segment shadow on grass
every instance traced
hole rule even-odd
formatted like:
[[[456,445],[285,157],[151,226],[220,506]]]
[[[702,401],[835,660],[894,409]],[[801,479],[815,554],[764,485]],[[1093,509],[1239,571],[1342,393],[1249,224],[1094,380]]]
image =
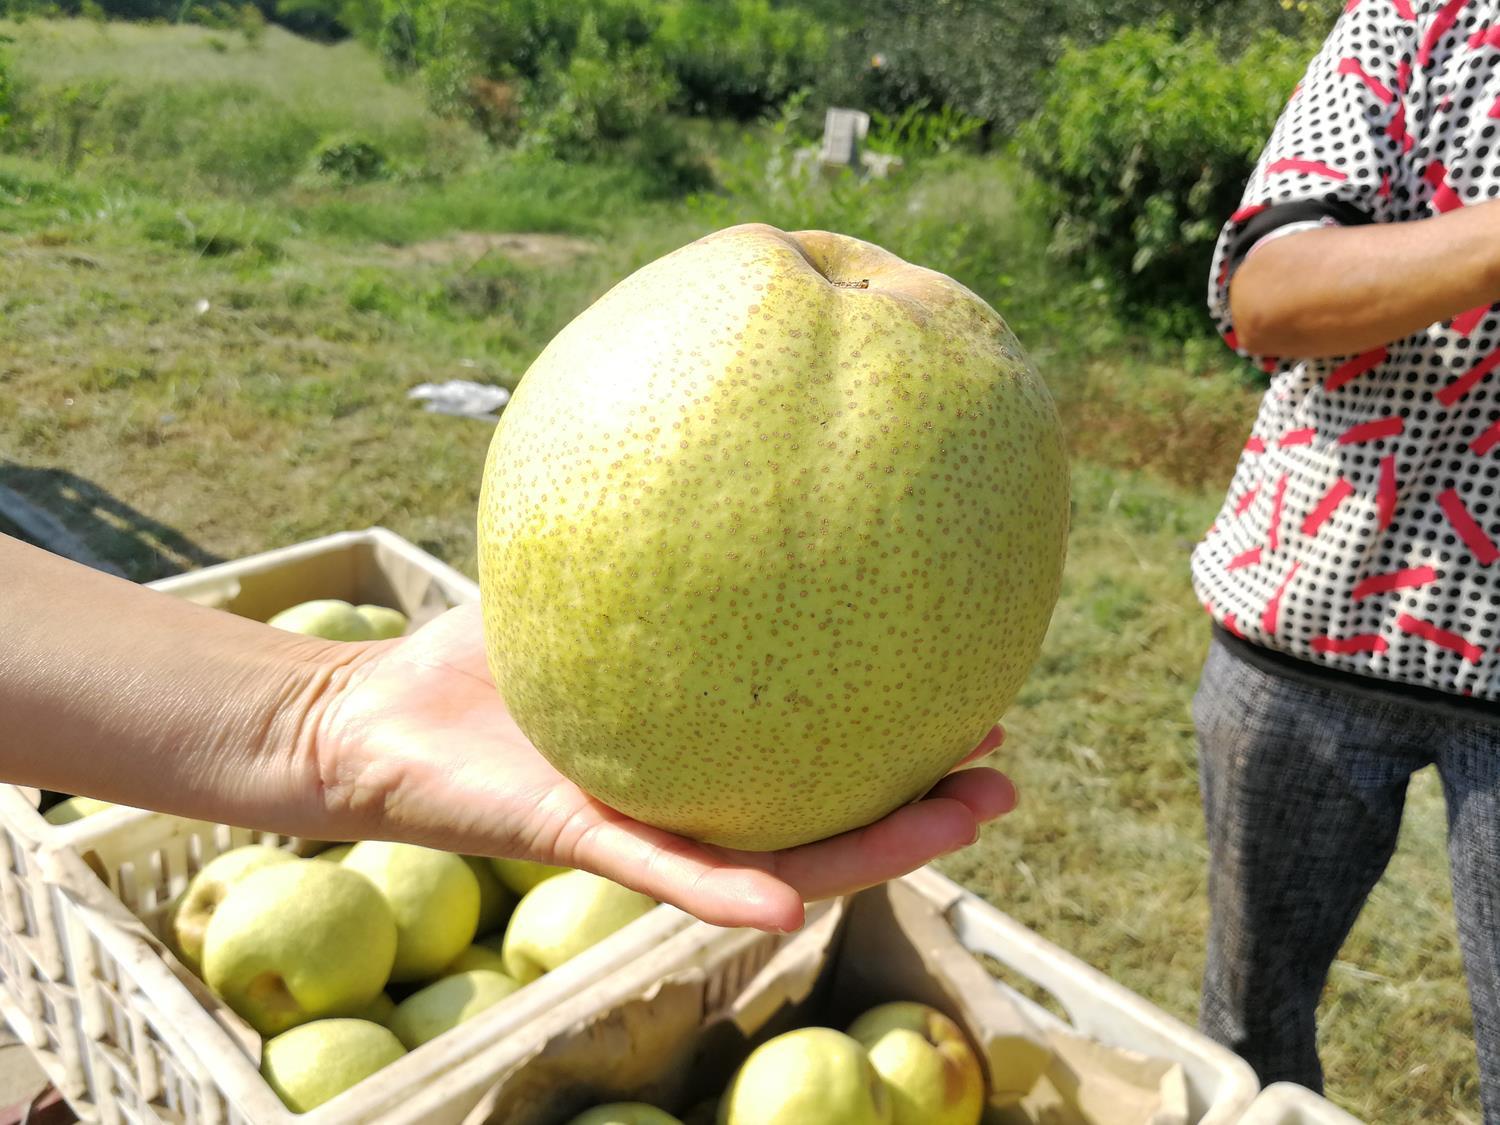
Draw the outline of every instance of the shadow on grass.
[[[65,469],[29,467],[0,459],[0,531],[99,569],[144,582],[223,561],[222,557],[201,548],[183,534],[128,505],[97,484]]]

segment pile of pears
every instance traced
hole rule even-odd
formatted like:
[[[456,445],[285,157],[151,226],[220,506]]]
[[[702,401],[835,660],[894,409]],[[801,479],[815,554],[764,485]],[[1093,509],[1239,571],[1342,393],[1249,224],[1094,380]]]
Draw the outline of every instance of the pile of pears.
[[[715,1121],[720,1125],[979,1125],[986,1095],[980,1062],[964,1033],[950,1018],[930,1006],[912,1001],[895,1001],[869,1009],[843,1032],[824,1026],[801,1027],[770,1039],[748,1055],[718,1102],[695,1107],[688,1119],[694,1123]],[[643,1102],[618,1102],[596,1107],[573,1119],[568,1125],[684,1125],[677,1117]]]
[[[589,873],[515,860],[478,858],[400,843],[369,841],[334,847],[307,860],[275,846],[249,845],[227,851],[204,866],[169,909],[167,938],[177,954],[227,1005],[264,1037],[261,1072],[286,1105],[295,1112],[308,1111],[407,1053],[476,1015],[610,935],[656,905],[650,898]]]

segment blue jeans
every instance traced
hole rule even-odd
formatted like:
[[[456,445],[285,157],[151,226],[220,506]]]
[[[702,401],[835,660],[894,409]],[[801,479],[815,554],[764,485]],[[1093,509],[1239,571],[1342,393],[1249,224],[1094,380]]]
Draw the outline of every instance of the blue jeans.
[[[1264,1084],[1286,1079],[1322,1091],[1322,1070],[1316,1049],[1315,1012],[1333,960],[1394,851],[1410,774],[1432,763],[1441,777],[1449,818],[1449,858],[1460,942],[1470,993],[1486,1124],[1500,1125],[1500,725],[1488,714],[1465,716],[1461,703],[1439,712],[1396,696],[1282,675],[1251,662],[1214,640],[1193,705],[1210,857],[1209,888],[1211,919],[1200,1018],[1201,1029],[1248,1060]]]

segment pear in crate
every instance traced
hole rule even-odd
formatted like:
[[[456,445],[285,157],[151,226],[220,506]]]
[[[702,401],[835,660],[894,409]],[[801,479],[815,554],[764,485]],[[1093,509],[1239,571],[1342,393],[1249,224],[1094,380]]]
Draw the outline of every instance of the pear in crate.
[[[353,848],[353,843],[338,843],[319,852],[310,858],[326,862],[339,863],[345,858]]]
[[[322,599],[298,604],[276,614],[268,620],[267,624],[287,631],[339,641],[366,641],[375,639],[375,633],[368,619],[348,602],[336,599]]]
[[[510,890],[498,877],[488,861],[482,857],[464,856],[464,860],[474,875],[479,888],[480,904],[476,933],[482,935],[493,932],[501,928],[515,905],[518,895]]]
[[[413,1049],[473,1017],[512,994],[521,986],[508,976],[494,971],[479,969],[444,977],[413,994],[397,1005],[387,1024],[408,1049]]]
[[[543,881],[564,873],[568,868],[543,864],[530,860],[493,857],[488,861],[501,883],[518,896],[523,896]]]
[[[388,903],[371,881],[341,865],[308,860],[267,866],[235,882],[210,919],[203,941],[203,978],[226,1003],[265,1037],[316,1019],[348,1013],[374,1001],[387,983],[397,950],[397,926]]]
[[[961,1029],[947,1016],[929,1006],[914,1002],[885,1003],[864,1013],[848,1029],[848,1035],[861,1043],[892,1094],[893,1125],[978,1125],[983,1110],[984,1080],[979,1060]]]
[[[879,1125],[893,1125],[891,1097],[864,1048],[849,1036],[826,1027],[810,1027],[788,1032],[767,1041],[750,1054],[734,1077],[719,1106],[719,1125]]]
[[[394,916],[399,936],[391,979],[400,983],[435,978],[474,940],[480,909],[480,892],[476,878],[460,855],[413,845],[380,841],[366,841],[356,844],[338,866],[366,877],[386,899]]]
[[[296,1113],[306,1113],[403,1056],[406,1051],[392,1032],[376,1023],[350,1018],[316,1020],[285,1032],[267,1041],[262,1051],[261,1073],[286,1106]]]
[[[71,796],[51,807],[42,815],[46,821],[54,825],[68,824],[114,807],[113,803],[93,798],[81,796]]]
[[[388,993],[382,991],[371,1001],[345,1014],[350,1017],[389,1026],[389,1022],[396,1009],[396,1003]]]
[[[374,639],[389,639],[402,636],[408,627],[409,621],[406,615],[397,610],[383,606],[370,604],[363,604],[355,607],[356,611],[363,617],[369,625]]]
[[[655,904],[649,897],[587,872],[574,870],[547,879],[523,896],[512,915],[503,939],[502,954],[511,976],[524,985],[588,949],[652,909]]]
[[[488,970],[508,974],[502,954],[499,950],[490,946],[476,943],[469,946],[456,957],[443,971],[443,975],[447,976],[478,969]]]
[[[214,858],[197,873],[170,909],[169,916],[170,933],[179,957],[195,972],[200,972],[204,937],[209,921],[234,884],[256,871],[272,865],[298,861],[296,856],[283,849],[262,845],[249,845],[230,850]]]
[[[683,1125],[678,1118],[656,1107],[640,1102],[619,1102],[593,1108],[572,1119],[567,1125]]]

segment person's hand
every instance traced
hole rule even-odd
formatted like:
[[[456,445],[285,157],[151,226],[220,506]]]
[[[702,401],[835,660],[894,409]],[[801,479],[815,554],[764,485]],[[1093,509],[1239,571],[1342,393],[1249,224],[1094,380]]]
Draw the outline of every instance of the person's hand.
[[[789,931],[802,925],[804,901],[840,895],[893,878],[975,841],[981,824],[1014,808],[1016,791],[1005,775],[988,768],[962,769],[945,777],[925,797],[860,830],[781,852],[745,852],[704,845],[634,820],[593,799],[554,769],[523,735],[502,701],[487,667],[479,608],[457,608],[401,640],[365,645],[334,677],[313,722],[312,751],[330,821],[353,837],[396,838],[463,853],[518,857],[591,871],[717,924]],[[1004,732],[996,726],[965,760],[965,764],[999,747]]]

